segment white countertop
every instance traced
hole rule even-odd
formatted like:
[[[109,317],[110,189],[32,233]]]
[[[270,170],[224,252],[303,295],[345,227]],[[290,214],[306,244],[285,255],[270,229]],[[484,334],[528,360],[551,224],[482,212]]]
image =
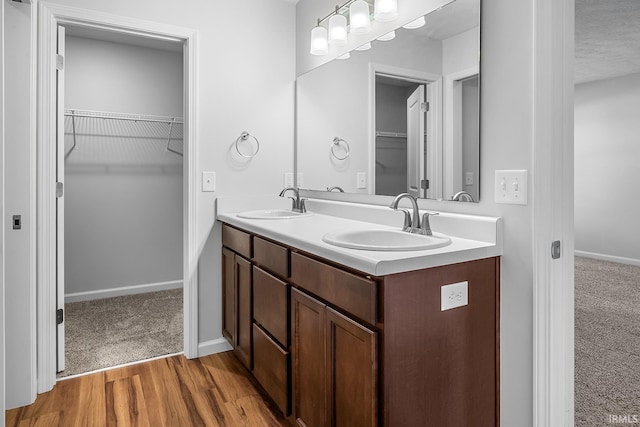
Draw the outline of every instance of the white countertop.
[[[247,219],[238,217],[237,213],[247,210],[283,208],[282,201],[268,199],[260,200],[253,198],[249,201],[236,198],[219,198],[217,202],[217,219],[248,231],[282,243],[374,276],[380,276],[502,255],[502,224],[500,218],[442,213],[431,221],[433,231],[451,236],[452,243],[447,246],[433,249],[413,251],[376,251],[342,248],[323,242],[322,238],[325,233],[347,230],[389,229],[399,230],[402,223],[402,214],[380,206],[354,205],[348,203],[308,200],[306,209],[314,215],[288,219]],[[368,221],[352,219],[353,215]],[[388,225],[392,221],[399,226]]]

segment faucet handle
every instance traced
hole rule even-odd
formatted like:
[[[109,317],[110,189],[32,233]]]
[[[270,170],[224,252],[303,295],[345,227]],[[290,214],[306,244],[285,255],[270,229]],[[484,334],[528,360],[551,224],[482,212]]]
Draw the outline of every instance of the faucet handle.
[[[306,205],[305,203],[307,199],[301,198],[300,198],[299,202],[298,211],[301,213],[305,213],[306,211]]]
[[[430,236],[432,235],[432,231],[430,227],[429,219],[429,215],[430,216],[440,215],[439,214],[438,212],[428,212],[428,211],[423,214],[421,223],[420,228],[420,234],[422,234]]]
[[[404,216],[403,232],[404,231],[410,231],[412,228],[412,224],[411,215],[408,209],[398,209],[398,211],[403,212]]]

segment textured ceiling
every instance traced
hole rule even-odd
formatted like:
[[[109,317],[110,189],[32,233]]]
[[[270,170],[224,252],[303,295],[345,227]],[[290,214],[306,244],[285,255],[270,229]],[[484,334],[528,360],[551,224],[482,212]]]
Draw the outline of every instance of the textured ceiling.
[[[640,0],[575,0],[576,18],[575,27],[575,82],[579,83],[615,77],[640,72]]]

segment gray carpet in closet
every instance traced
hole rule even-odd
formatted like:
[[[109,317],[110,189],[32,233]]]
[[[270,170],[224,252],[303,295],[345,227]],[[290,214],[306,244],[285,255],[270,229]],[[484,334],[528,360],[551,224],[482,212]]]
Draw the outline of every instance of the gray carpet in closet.
[[[57,376],[63,377],[182,351],[183,347],[183,289],[170,290],[65,304],[66,363],[65,370]]]
[[[640,419],[640,267],[577,257],[575,263],[575,423],[576,427],[601,427],[607,425],[612,425],[610,415],[635,415]]]

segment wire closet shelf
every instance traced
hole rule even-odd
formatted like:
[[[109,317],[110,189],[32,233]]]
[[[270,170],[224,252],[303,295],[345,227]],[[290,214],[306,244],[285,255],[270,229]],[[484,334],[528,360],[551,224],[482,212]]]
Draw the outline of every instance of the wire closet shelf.
[[[167,153],[175,159],[174,155],[183,156],[183,141],[184,123],[182,118],[164,116],[144,115],[72,109],[64,110],[65,162],[80,163],[101,163],[132,164],[139,163],[143,164],[172,162],[172,159],[167,159]]]

